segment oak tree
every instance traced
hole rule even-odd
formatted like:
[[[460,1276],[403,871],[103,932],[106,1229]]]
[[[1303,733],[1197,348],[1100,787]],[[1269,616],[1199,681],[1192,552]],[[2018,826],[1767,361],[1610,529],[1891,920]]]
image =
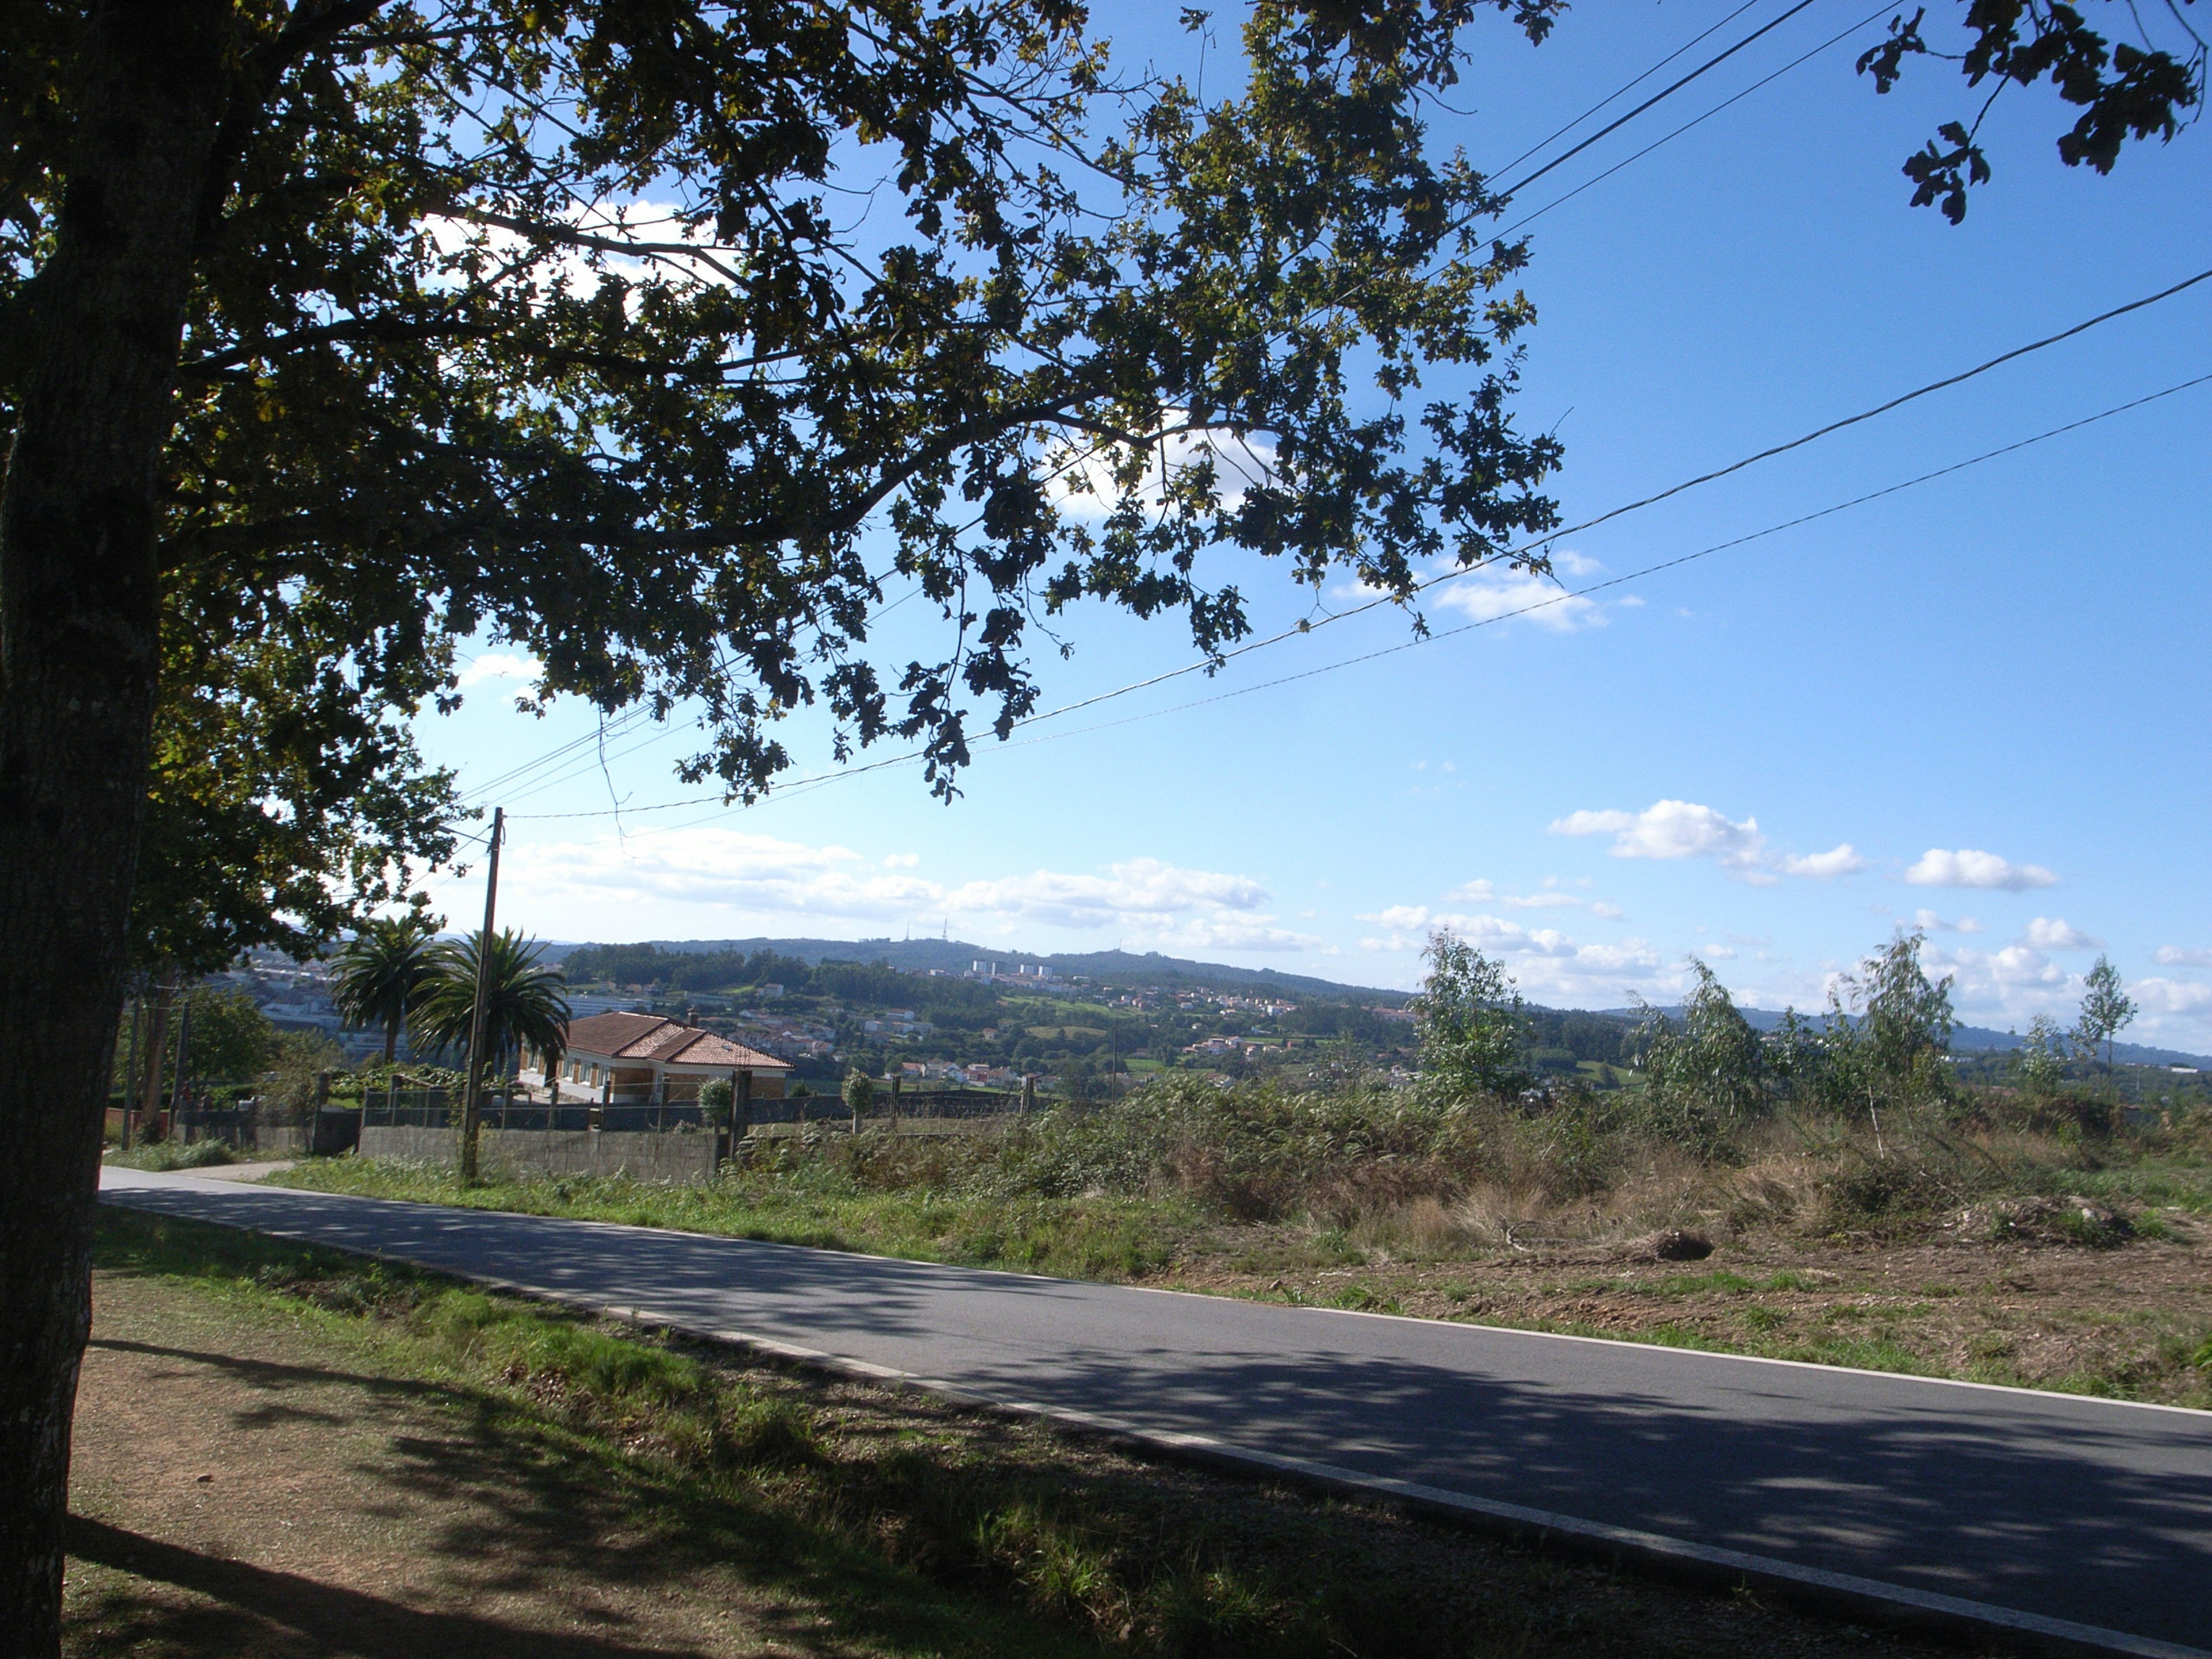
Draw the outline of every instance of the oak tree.
[[[948,790],[979,723],[1001,732],[1034,704],[1030,635],[1085,602],[1182,622],[1212,650],[1246,628],[1243,583],[1270,568],[1316,588],[1334,570],[1402,593],[1431,560],[1482,560],[1556,522],[1540,488],[1558,450],[1511,424],[1512,340],[1532,316],[1511,282],[1526,251],[1484,239],[1494,201],[1478,169],[1430,143],[1423,115],[1488,10],[1540,38],[1556,0],[1261,0],[1248,11],[1240,89],[1206,100],[1174,76],[1122,74],[1072,0],[24,0],[0,9],[0,416],[10,436],[0,506],[0,1633],[8,1652],[55,1653],[70,1405],[84,1334],[101,1100],[125,973],[148,952],[213,959],[250,942],[313,943],[452,850],[451,780],[422,768],[404,739],[407,716],[454,690],[453,643],[487,631],[543,663],[532,696],[706,713],[686,773],[751,797],[791,761],[777,724],[807,704],[835,718],[840,750],[894,735],[921,744],[933,785]],[[885,660],[869,637],[889,585],[917,588],[943,617],[943,648]]]

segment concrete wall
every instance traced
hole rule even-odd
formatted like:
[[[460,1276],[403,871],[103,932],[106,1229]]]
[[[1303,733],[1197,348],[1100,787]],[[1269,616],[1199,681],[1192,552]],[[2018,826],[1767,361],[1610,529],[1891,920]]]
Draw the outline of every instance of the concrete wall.
[[[693,1184],[712,1178],[716,1136],[710,1133],[644,1133],[501,1130],[487,1127],[480,1130],[479,1162],[483,1176],[570,1175],[604,1176],[626,1173],[637,1179]],[[449,1128],[368,1126],[361,1130],[359,1155],[451,1165],[458,1159],[457,1134]]]

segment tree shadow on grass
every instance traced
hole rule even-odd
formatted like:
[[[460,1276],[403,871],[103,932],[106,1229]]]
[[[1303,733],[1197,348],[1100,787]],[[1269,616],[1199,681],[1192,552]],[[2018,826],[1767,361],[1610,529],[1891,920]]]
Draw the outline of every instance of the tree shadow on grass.
[[[146,1581],[96,1582],[73,1617],[81,1651],[260,1659],[354,1655],[368,1659],[617,1659],[621,1655],[727,1652],[732,1633],[724,1619],[739,1607],[747,1643],[801,1654],[1048,1655],[1082,1648],[1074,1633],[930,1583],[794,1513],[743,1475],[721,1478],[620,1453],[511,1395],[101,1337],[100,1346],[178,1361],[173,1382],[190,1387],[186,1369],[207,1366],[247,1385],[319,1390],[310,1418],[347,1442],[314,1488],[325,1509],[346,1509],[404,1552],[411,1589],[378,1584],[381,1595],[216,1554],[88,1516],[72,1518],[70,1555]],[[258,1413],[228,1412],[232,1428],[255,1428]],[[354,1429],[371,1427],[375,1449],[365,1456]],[[507,1620],[472,1608],[532,1608]]]
[[[104,1612],[111,1618],[121,1614],[135,1626],[133,1646],[192,1634],[187,1651],[218,1637],[227,1651],[256,1650],[357,1655],[368,1659],[627,1659],[627,1656],[704,1654],[705,1649],[636,1646],[605,1637],[519,1627],[461,1612],[422,1610],[298,1575],[203,1553],[82,1516],[71,1516],[67,1545],[71,1557],[210,1597],[230,1616],[179,1608],[173,1622],[147,1618],[148,1608],[125,1609],[112,1596]],[[256,1624],[275,1627],[261,1644],[251,1641]]]

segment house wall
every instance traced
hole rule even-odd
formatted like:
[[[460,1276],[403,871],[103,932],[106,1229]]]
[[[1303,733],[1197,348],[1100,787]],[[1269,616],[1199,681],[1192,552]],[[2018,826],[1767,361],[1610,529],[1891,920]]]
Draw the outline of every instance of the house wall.
[[[629,1133],[480,1129],[479,1164],[485,1176],[608,1176],[625,1173],[637,1179],[691,1184],[712,1179],[716,1136],[707,1133]],[[361,1132],[360,1156],[452,1165],[458,1160],[457,1134],[451,1128],[365,1126]]]

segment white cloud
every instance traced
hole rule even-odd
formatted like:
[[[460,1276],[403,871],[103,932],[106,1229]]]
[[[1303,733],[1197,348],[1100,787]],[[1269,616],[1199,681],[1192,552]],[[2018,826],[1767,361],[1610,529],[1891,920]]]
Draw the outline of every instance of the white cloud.
[[[1845,842],[1826,853],[1802,856],[1791,855],[1784,859],[1784,866],[1790,874],[1826,879],[1862,871],[1867,867],[1867,861],[1856,853],[1850,843]]]
[[[1607,902],[1593,902],[1589,908],[1592,916],[1603,920],[1616,921],[1625,919],[1626,912],[1621,907]]]
[[[1948,850],[1931,848],[1905,872],[1905,881],[1917,885],[1984,889],[2018,891],[2055,885],[2058,878],[2051,870],[2037,865],[2016,865],[1996,854],[1975,849]]]
[[[1737,823],[1711,807],[1678,799],[1662,799],[1642,812],[1633,814],[1616,810],[1577,811],[1551,823],[1550,832],[1571,836],[1609,832],[1615,837],[1611,852],[1615,857],[1664,860],[1711,857],[1727,868],[1742,871],[1755,868],[1764,860],[1765,841],[1752,817]]]
[[[1973,918],[1962,915],[1954,921],[1946,921],[1936,911],[1923,908],[1915,911],[1915,925],[1925,932],[1955,932],[1964,934],[1976,934],[1985,931],[1984,923]]]
[[[2129,988],[2135,998],[2151,1013],[2174,1016],[2193,1016],[2212,1013],[2212,986],[2154,976],[2136,981]]]
[[[816,847],[723,829],[695,828],[621,840],[611,836],[588,842],[538,846],[512,861],[516,887],[562,896],[631,896],[775,915],[799,915],[875,921],[902,920],[939,905],[942,889],[915,877],[871,872],[854,852],[839,846]]]
[[[1389,928],[1387,936],[1362,939],[1361,948],[1373,951],[1404,952],[1425,947],[1429,932],[1443,927],[1489,956],[1505,961],[1522,993],[1541,1000],[1571,1006],[1610,1006],[1626,1001],[1632,991],[1671,994],[1679,989],[1679,975],[1654,979],[1662,970],[1661,957],[1645,939],[1629,939],[1614,945],[1583,944],[1553,928],[1532,928],[1493,915],[1436,911],[1422,906],[1397,906],[1358,918]]]
[[[1488,622],[1514,616],[1553,631],[1565,632],[1606,625],[1606,614],[1595,601],[1571,594],[1553,580],[1529,571],[1492,568],[1449,581],[1433,590],[1427,602],[1439,611],[1455,611],[1477,621]]]
[[[1224,507],[1233,509],[1246,491],[1273,476],[1276,450],[1274,440],[1259,433],[1240,439],[1229,431],[1176,432],[1145,445],[1140,455],[1121,443],[1101,446],[1087,437],[1054,453],[1050,493],[1057,507],[1074,517],[1103,520],[1117,509],[1127,467],[1142,463],[1133,488],[1146,507],[1164,506],[1167,489],[1209,462],[1213,471],[1212,489]],[[1174,427],[1188,418],[1184,411],[1169,410],[1163,424]]]
[[[2040,950],[2076,950],[2097,948],[2103,945],[2103,940],[2086,934],[2062,919],[2039,916],[2029,921],[2023,938],[2023,943]]]
[[[2154,958],[2160,964],[2172,966],[2184,965],[2212,968],[2212,951],[2191,949],[2170,945],[2161,945],[2154,952]]]
[[[489,679],[535,680],[543,672],[543,664],[533,656],[506,652],[493,651],[479,655],[461,670],[458,677],[458,684],[464,689]]]
[[[1114,927],[1128,941],[1152,948],[1295,951],[1317,945],[1317,938],[1276,927],[1266,888],[1246,876],[1178,867],[1152,858],[1113,864],[1104,874],[1039,872],[951,887],[909,872],[916,855],[892,854],[877,868],[841,846],[817,847],[717,828],[696,828],[662,834],[536,847],[515,863],[515,886],[541,899],[655,900],[770,918],[799,916],[881,923],[955,917],[1006,928],[1023,923],[1086,930]]]
[[[460,264],[473,253],[488,263],[511,266],[537,286],[547,289],[563,281],[573,294],[592,295],[606,276],[619,276],[635,286],[658,279],[691,288],[728,283],[730,266],[740,255],[714,245],[710,233],[687,226],[672,203],[585,204],[564,216],[568,223],[592,238],[623,246],[537,246],[518,232],[455,216],[431,216],[422,221],[422,231],[434,252],[449,264],[450,274],[434,278],[435,285],[450,286],[461,281]],[[635,313],[640,297],[633,291],[628,306]]]
[[[1168,918],[1195,910],[1255,912],[1268,902],[1268,894],[1257,883],[1239,876],[1180,868],[1151,858],[1113,865],[1106,877],[1038,871],[1028,875],[969,883],[945,894],[945,905],[956,913],[1010,915],[1067,927],[1090,928],[1107,926],[1133,917]]]

